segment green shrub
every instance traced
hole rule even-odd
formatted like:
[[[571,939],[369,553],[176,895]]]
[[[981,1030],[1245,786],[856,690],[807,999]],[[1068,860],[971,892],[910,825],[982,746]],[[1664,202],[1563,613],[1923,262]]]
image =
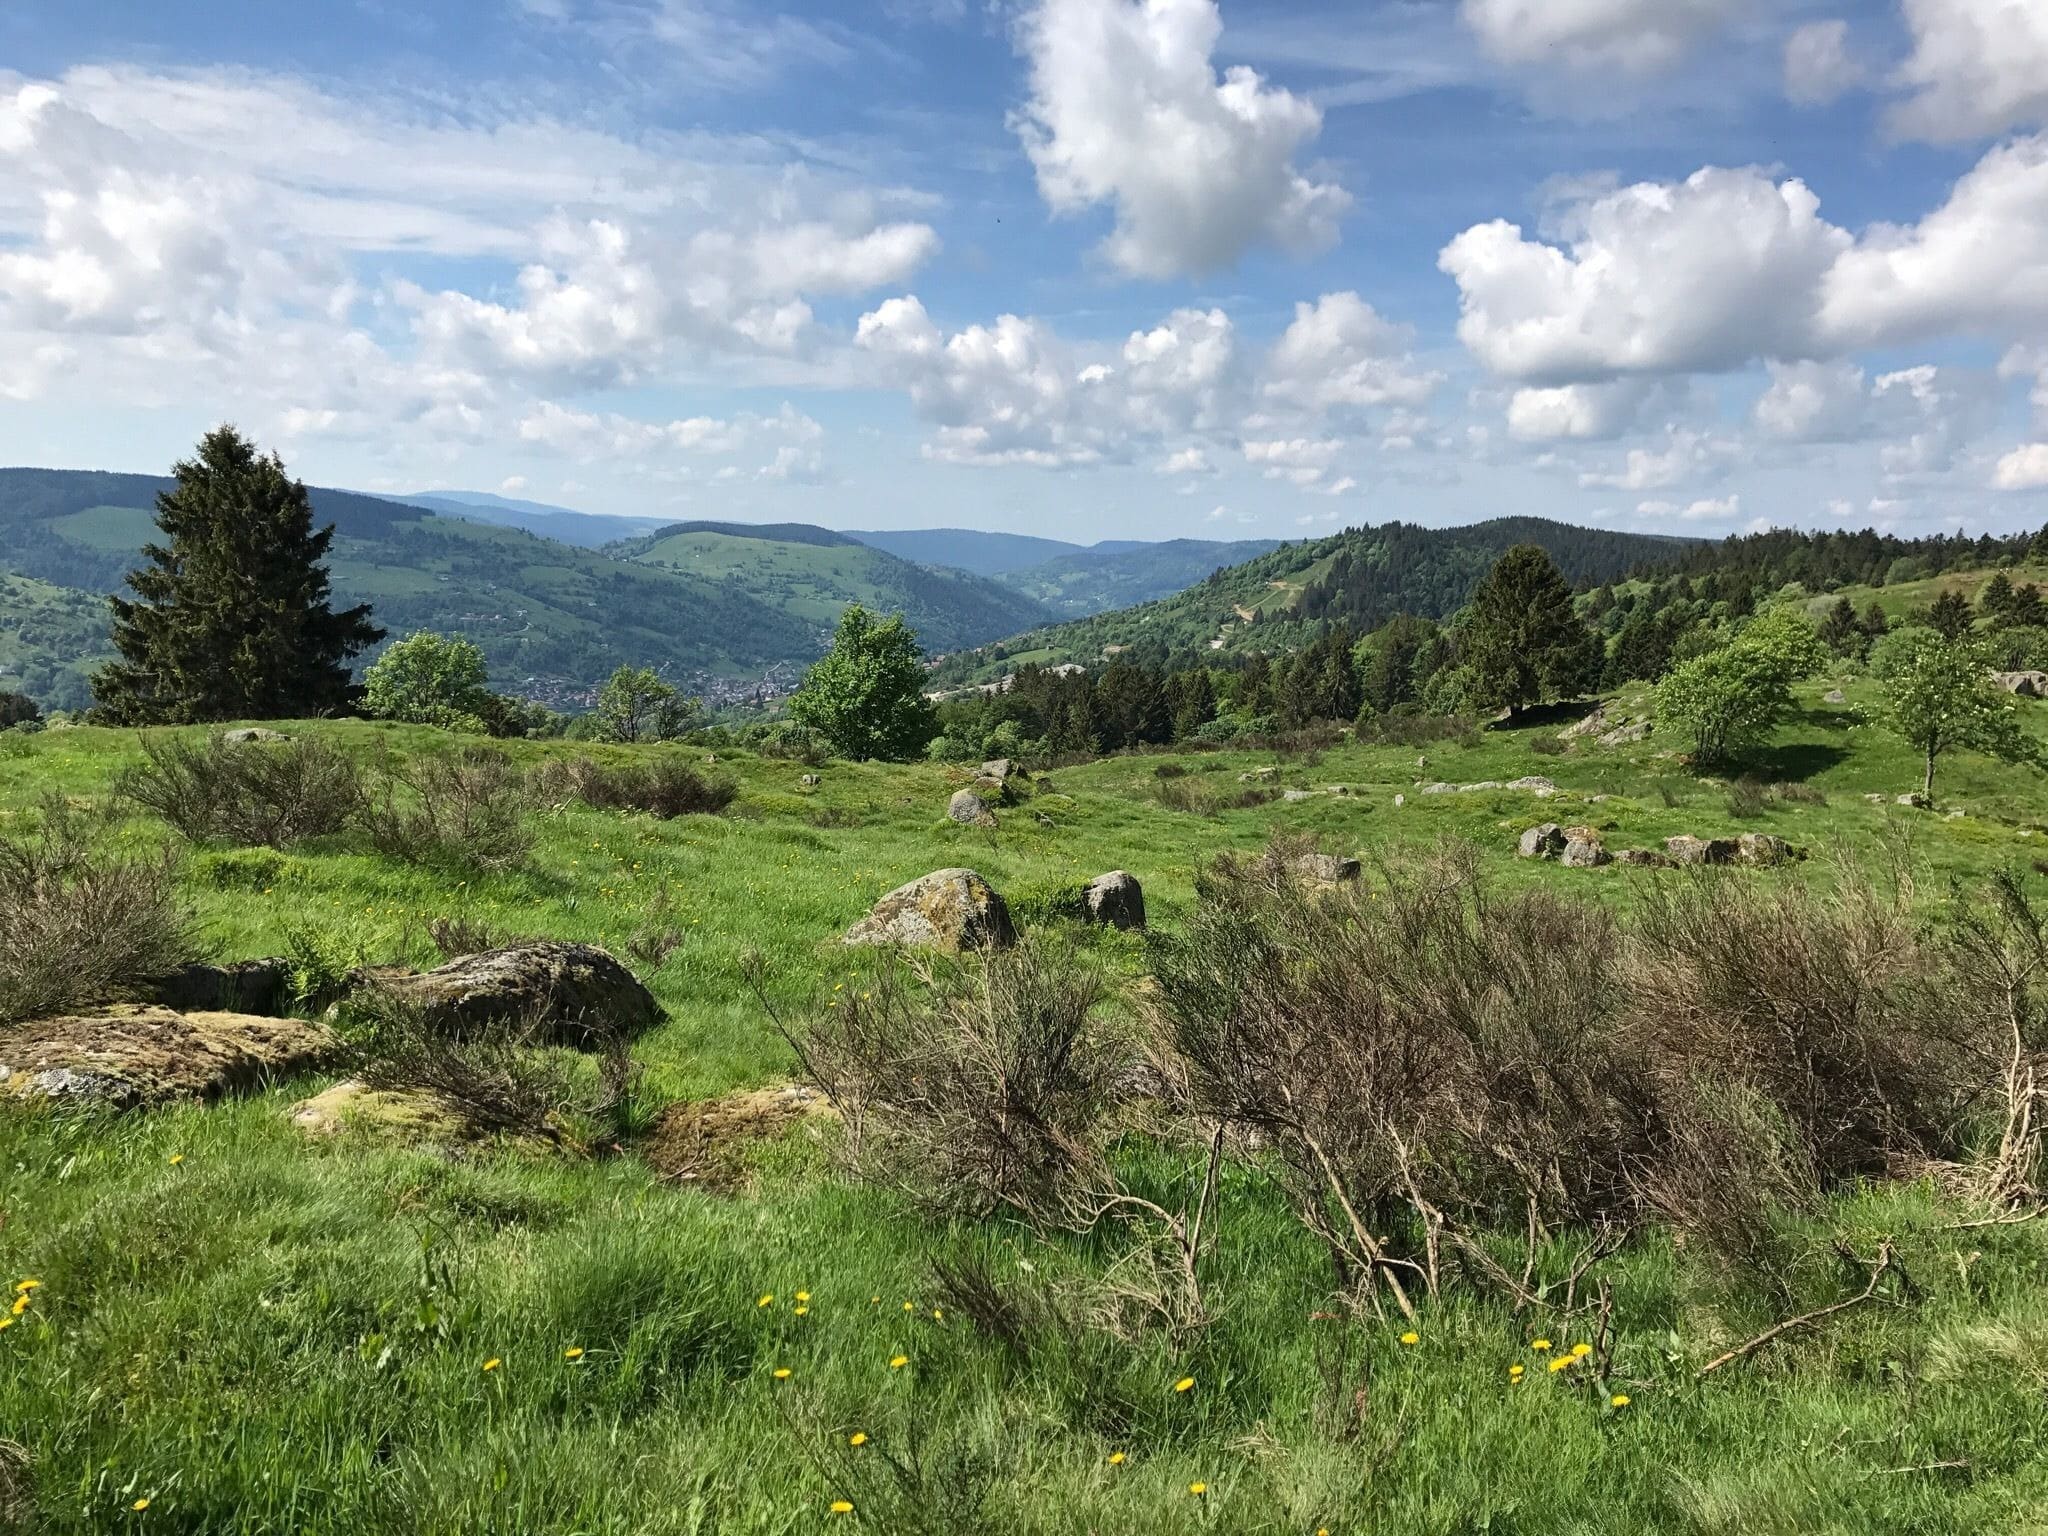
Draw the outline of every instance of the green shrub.
[[[1013,888],[1005,897],[1013,916],[1028,926],[1040,925],[1059,920],[1083,920],[1087,917],[1086,883],[1050,879],[1024,883]]]

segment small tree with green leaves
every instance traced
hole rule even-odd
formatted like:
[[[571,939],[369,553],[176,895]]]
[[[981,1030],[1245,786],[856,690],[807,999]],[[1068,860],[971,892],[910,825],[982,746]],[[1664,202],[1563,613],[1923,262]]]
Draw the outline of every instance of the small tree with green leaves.
[[[908,761],[920,756],[937,732],[936,710],[924,694],[925,674],[915,636],[899,614],[882,621],[857,604],[844,610],[830,652],[810,669],[790,703],[791,718],[818,731],[839,755],[858,760]]]
[[[116,724],[153,724],[314,715],[339,711],[352,699],[350,659],[383,637],[364,605],[335,613],[325,564],[335,527],[316,528],[305,484],[288,477],[278,456],[264,457],[230,426],[206,434],[194,458],[174,465],[175,486],[157,497],[157,523],[164,541],[143,546],[144,565],[126,577],[135,599],[113,598],[112,642],[120,658],[95,672],[91,684],[99,714]]]
[[[1752,621],[1731,643],[1680,664],[1658,685],[1655,697],[1659,724],[1690,743],[1693,762],[1704,767],[1736,761],[1762,745],[1792,706],[1791,684],[1823,667],[1829,654],[1810,624],[1782,610]]]
[[[652,668],[619,667],[599,691],[594,708],[600,738],[623,743],[671,740],[697,727],[702,717],[701,701],[683,697],[675,687],[661,679]]]
[[[1973,626],[1973,615],[1969,602],[1956,589],[1942,591],[1926,614],[1927,624],[1945,639],[1954,640],[1968,634]]]
[[[1956,748],[1975,749],[2009,762],[2040,761],[2040,750],[2019,725],[2016,701],[1992,680],[1988,652],[1982,643],[1968,637],[1949,639],[1926,627],[1909,627],[1887,636],[1873,650],[1872,669],[1884,693],[1886,722],[1923,756],[1922,799],[1932,806],[1937,766],[1942,754]]]
[[[1528,705],[1578,692],[1596,682],[1602,657],[1600,635],[1578,617],[1570,584],[1548,554],[1538,546],[1525,544],[1507,550],[1482,580],[1473,595],[1463,628],[1463,662],[1470,667],[1477,701],[1492,707],[1506,706],[1512,718]]]
[[[421,630],[391,645],[365,673],[363,702],[366,712],[379,718],[479,733],[484,732],[496,702],[488,688],[486,660],[480,647],[462,637]]]

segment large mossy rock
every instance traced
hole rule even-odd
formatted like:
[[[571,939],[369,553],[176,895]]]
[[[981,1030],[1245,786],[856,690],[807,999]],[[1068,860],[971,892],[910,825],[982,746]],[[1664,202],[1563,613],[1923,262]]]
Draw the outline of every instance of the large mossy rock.
[[[962,788],[953,794],[948,804],[947,815],[953,821],[962,825],[984,829],[993,829],[997,824],[997,818],[988,801],[975,788]],[[995,792],[1000,794],[1000,786],[996,786]]]
[[[450,1143],[466,1139],[475,1133],[456,1109],[430,1094],[375,1089],[351,1077],[291,1106],[291,1123],[310,1139],[327,1139],[349,1134],[396,1142],[429,1142]]]
[[[454,1036],[513,1023],[533,1028],[535,1041],[586,1049],[614,1036],[633,1038],[660,1023],[665,1015],[655,998],[631,971],[605,949],[585,944],[539,941],[463,956],[429,972],[377,969],[351,973],[352,991],[419,1011],[430,1026]]]
[[[232,1012],[272,1017],[284,1015],[291,1000],[291,962],[281,958],[266,958],[221,964],[197,963],[185,966],[152,988],[151,999],[172,1010]]]
[[[1097,877],[1088,884],[1084,893],[1085,909],[1089,922],[1122,930],[1143,929],[1146,925],[1146,908],[1141,884],[1133,875],[1121,870],[1113,870]]]
[[[939,870],[888,893],[844,936],[849,944],[933,948],[949,952],[1011,946],[1017,935],[1005,901],[977,872],[962,867]]]
[[[0,1099],[101,1103],[125,1110],[184,1100],[210,1100],[232,1092],[261,1088],[269,1080],[323,1065],[337,1055],[338,1041],[324,1026],[303,1020],[214,1012],[181,1013],[152,1005],[128,1005],[0,1027]]]

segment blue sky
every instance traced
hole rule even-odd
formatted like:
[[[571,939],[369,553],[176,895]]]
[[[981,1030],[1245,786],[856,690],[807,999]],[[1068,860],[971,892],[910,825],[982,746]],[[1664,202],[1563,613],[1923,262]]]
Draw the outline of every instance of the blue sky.
[[[1716,533],[1772,524],[2014,529],[2048,520],[2048,5],[2028,0],[910,0],[764,5],[725,0],[151,0],[64,6],[31,0],[0,12],[0,462],[161,470],[214,421],[236,420],[312,481],[375,490],[482,489],[604,512],[873,526],[974,525],[1068,537],[1293,536],[1395,517],[1441,524],[1521,511],[1613,526]]]

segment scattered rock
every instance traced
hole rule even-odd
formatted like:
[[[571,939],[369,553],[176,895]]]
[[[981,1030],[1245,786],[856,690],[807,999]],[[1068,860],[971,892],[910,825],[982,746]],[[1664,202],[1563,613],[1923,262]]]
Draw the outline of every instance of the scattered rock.
[[[1703,839],[1692,835],[1680,835],[1666,839],[1666,851],[1673,862],[1680,865],[1725,864],[1733,862],[1738,855],[1739,846],[1736,840],[1728,838]]]
[[[1264,767],[1241,773],[1238,777],[1238,783],[1253,783],[1268,782],[1277,778],[1279,771],[1276,767]]]
[[[1362,866],[1358,858],[1344,857],[1317,853],[1297,856],[1288,861],[1287,868],[1296,877],[1325,887],[1358,881],[1362,873]]]
[[[284,959],[272,957],[218,965],[202,963],[187,965],[154,987],[151,1000],[178,1012],[224,1012],[276,1017],[285,1014],[290,1000],[291,964]]]
[[[1423,786],[1418,792],[1425,795],[1434,795],[1458,792],[1458,787],[1444,782],[1438,782]]]
[[[1558,740],[1569,742],[1586,736],[1597,735],[1609,726],[1607,706],[1603,704],[1558,733]]]
[[[1959,809],[1953,810],[1945,815],[1944,819],[1950,821],[1964,819],[1967,814],[1963,811]]]
[[[800,785],[804,787],[817,787],[823,782],[820,774],[808,773],[801,776]]]
[[[729,1191],[746,1180],[746,1151],[803,1122],[829,1120],[834,1113],[824,1095],[806,1086],[790,1085],[739,1092],[704,1101],[672,1104],[659,1115],[640,1149],[645,1160],[662,1178],[718,1191]]]
[[[845,936],[850,944],[890,944],[936,948],[951,952],[987,947],[1006,948],[1016,941],[1016,932],[1005,902],[975,870],[951,867],[935,872],[886,894]]]
[[[980,765],[979,776],[983,778],[993,780],[1000,784],[1006,783],[1011,777],[1028,778],[1027,774],[1010,759],[997,759],[984,762]]]
[[[1396,809],[1404,807],[1406,803],[1406,797],[1404,793],[1397,793],[1394,798],[1393,804]]]
[[[1651,733],[1652,727],[1648,721],[1638,721],[1617,727],[1604,733],[1597,738],[1598,745],[1610,748],[1645,741]]]
[[[1546,777],[1538,776],[1528,776],[1508,783],[1506,788],[1531,792],[1541,798],[1550,798],[1558,793],[1558,787]]]
[[[1925,808],[1928,803],[1925,796],[1917,792],[1911,792],[1896,796],[1895,802],[1897,805],[1915,808]]]
[[[224,732],[221,739],[230,744],[271,743],[284,742],[291,739],[287,734],[266,727],[245,727]]]
[[[1838,705],[1847,703],[1845,692],[1838,688],[1831,690],[1823,695],[1823,702],[1834,705]]]
[[[1521,835],[1518,847],[1519,855],[1524,858],[1549,859],[1564,851],[1566,840],[1561,826],[1555,823],[1544,823],[1525,830]]]
[[[2006,672],[1997,672],[1992,675],[1999,686],[2021,697],[2036,698],[2048,698],[2048,671],[2025,670]]]
[[[1791,845],[1784,839],[1773,835],[1756,833],[1742,833],[1737,840],[1738,858],[1742,864],[1758,867],[1774,867],[1790,861],[1795,855]]]
[[[383,968],[352,972],[349,984],[421,1011],[429,1025],[451,1033],[516,1022],[531,1024],[541,1041],[589,1049],[614,1032],[631,1038],[657,1025],[665,1015],[653,996],[626,966],[604,949],[584,944],[536,941],[465,956],[425,973]]]
[[[955,792],[949,802],[947,814],[950,819],[963,825],[985,829],[992,829],[997,826],[997,819],[991,807],[974,789],[964,788]]]
[[[1572,868],[1597,868],[1611,862],[1611,857],[1597,839],[1575,836],[1568,839],[1559,858],[1562,866]]]
[[[1645,849],[1625,849],[1616,852],[1613,857],[1616,863],[1629,866],[1658,868],[1671,866],[1672,860],[1664,854]]]
[[[1316,798],[1315,792],[1303,789],[1290,789],[1283,792],[1282,796],[1283,802],[1296,803]]]
[[[354,1078],[340,1081],[321,1093],[291,1106],[290,1122],[308,1137],[329,1138],[348,1132],[361,1132],[399,1141],[453,1141],[467,1138],[473,1131],[457,1110],[430,1094],[377,1090]]]
[[[226,1093],[256,1088],[273,1078],[316,1067],[334,1056],[338,1042],[329,1030],[308,1021],[206,1011],[182,1013],[154,1005],[128,1005],[91,1013],[31,1021],[0,1028],[0,1097],[104,1103],[123,1110],[188,1099],[212,1100]]]
[[[1139,881],[1126,871],[1115,870],[1096,877],[1086,888],[1085,898],[1089,921],[1123,930],[1142,928],[1147,925],[1144,898]]]

